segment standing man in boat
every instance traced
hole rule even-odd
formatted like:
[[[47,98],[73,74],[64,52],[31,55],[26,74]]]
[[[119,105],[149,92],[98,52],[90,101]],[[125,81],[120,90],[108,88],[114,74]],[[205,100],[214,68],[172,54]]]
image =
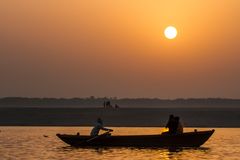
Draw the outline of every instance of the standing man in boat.
[[[114,130],[106,128],[103,126],[103,122],[101,118],[98,118],[97,121],[90,134],[92,136],[98,136],[98,135],[100,131],[100,130],[109,131],[110,132]]]

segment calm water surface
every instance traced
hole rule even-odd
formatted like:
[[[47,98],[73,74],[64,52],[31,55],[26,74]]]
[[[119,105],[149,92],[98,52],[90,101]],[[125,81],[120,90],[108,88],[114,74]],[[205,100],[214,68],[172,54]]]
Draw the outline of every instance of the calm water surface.
[[[171,150],[166,149],[122,148],[105,148],[95,149],[91,148],[85,149],[71,147],[59,140],[55,135],[57,133],[67,133],[74,134],[80,131],[81,134],[88,134],[91,128],[87,127],[12,127],[0,127],[0,160],[13,160],[17,159],[24,160],[42,160],[46,159],[51,160],[90,160],[100,159],[109,160],[154,160],[159,159],[163,160],[174,159],[197,159],[220,159],[237,160],[240,156],[240,128],[217,128],[216,131],[210,139],[203,146],[199,148]],[[157,134],[161,132],[161,128],[130,128],[126,127],[118,128],[114,128],[114,134]],[[209,128],[198,128],[198,130],[206,130]],[[185,129],[190,132],[193,128],[189,128]]]

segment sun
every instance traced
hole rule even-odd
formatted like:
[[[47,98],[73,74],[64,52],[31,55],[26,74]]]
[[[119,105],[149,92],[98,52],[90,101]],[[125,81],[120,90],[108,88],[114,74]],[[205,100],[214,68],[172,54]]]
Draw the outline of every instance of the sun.
[[[165,37],[169,39],[173,39],[176,38],[177,34],[177,29],[173,26],[168,26],[164,31],[164,33]]]

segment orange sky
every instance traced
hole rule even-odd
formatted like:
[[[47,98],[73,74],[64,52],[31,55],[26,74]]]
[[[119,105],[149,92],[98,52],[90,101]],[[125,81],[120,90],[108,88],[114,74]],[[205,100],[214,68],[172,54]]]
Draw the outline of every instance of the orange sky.
[[[240,98],[240,9],[240,0],[221,1],[217,0],[148,0],[114,0],[90,0],[86,1],[74,0],[6,0],[1,0],[0,5],[0,71],[1,75],[0,88],[0,96],[58,97],[83,97],[92,95],[101,97],[106,96],[129,97],[157,97],[161,98],[198,97],[215,97]],[[167,25],[174,25],[178,30],[178,37],[173,40],[166,39],[162,33]]]

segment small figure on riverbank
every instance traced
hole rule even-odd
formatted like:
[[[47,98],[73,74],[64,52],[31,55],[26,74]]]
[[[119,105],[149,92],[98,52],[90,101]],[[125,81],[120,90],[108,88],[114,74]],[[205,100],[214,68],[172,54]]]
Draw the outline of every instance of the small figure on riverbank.
[[[111,101],[104,101],[103,105],[105,109],[106,108],[113,108],[113,107],[110,102]]]

